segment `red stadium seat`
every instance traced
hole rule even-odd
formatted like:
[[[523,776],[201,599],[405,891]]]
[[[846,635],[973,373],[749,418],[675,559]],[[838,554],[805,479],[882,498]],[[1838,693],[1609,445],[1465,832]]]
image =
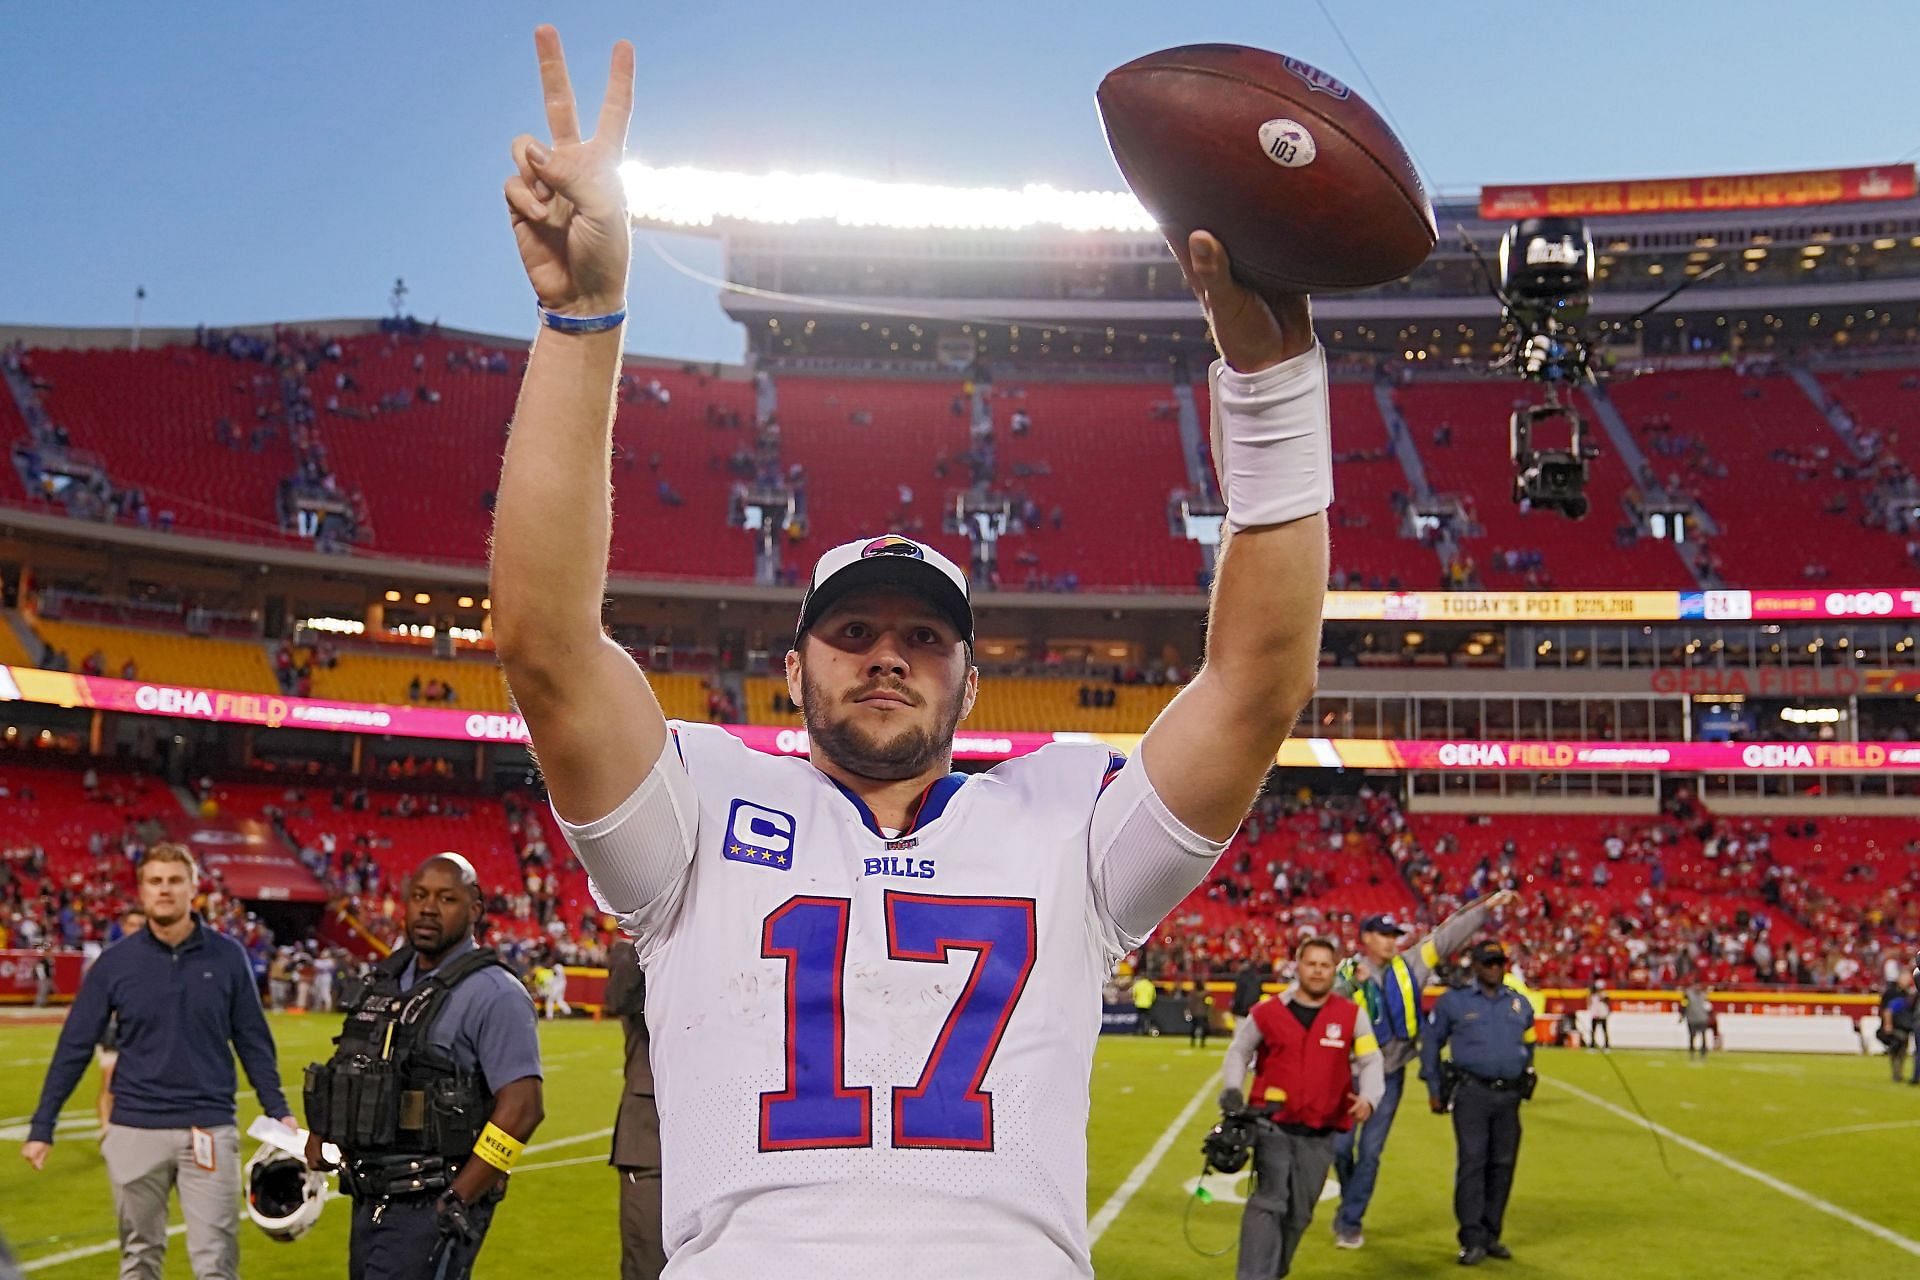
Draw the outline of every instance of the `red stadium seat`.
[[[1632,483],[1618,455],[1602,441],[1602,455],[1593,462],[1587,491],[1592,511],[1577,523],[1553,512],[1522,513],[1512,499],[1513,465],[1510,458],[1509,419],[1516,401],[1539,402],[1538,392],[1513,380],[1434,381],[1417,381],[1396,390],[1396,399],[1434,491],[1466,498],[1484,533],[1460,540],[1477,563],[1482,584],[1493,591],[1526,589],[1523,576],[1503,570],[1500,552],[1535,548],[1544,554],[1545,578],[1555,588],[1691,588],[1697,585],[1671,545],[1643,539],[1623,548],[1616,543],[1615,531],[1627,517],[1621,501]],[[1449,445],[1434,444],[1434,429],[1445,423],[1452,431]]]

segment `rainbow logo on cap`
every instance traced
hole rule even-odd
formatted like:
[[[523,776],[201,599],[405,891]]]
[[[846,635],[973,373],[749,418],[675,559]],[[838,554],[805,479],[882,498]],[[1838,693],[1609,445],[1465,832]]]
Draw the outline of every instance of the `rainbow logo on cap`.
[[[896,555],[924,559],[924,552],[919,544],[900,535],[888,534],[874,540],[866,545],[860,553],[862,559],[871,558],[884,555]]]

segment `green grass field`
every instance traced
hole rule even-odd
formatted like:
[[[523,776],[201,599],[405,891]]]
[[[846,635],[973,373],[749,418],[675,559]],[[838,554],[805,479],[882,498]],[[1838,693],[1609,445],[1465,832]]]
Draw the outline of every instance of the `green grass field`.
[[[1695,1067],[1682,1054],[1622,1053],[1615,1058],[1650,1115],[1669,1130],[1670,1176],[1607,1064],[1594,1054],[1543,1051],[1541,1089],[1524,1114],[1526,1131],[1506,1237],[1517,1259],[1485,1266],[1510,1277],[1848,1277],[1909,1273],[1920,1255],[1920,1191],[1910,1176],[1920,1115],[1920,1090],[1889,1085],[1884,1062],[1841,1057],[1727,1055]],[[1207,1126],[1222,1041],[1203,1054],[1176,1040],[1107,1040],[1097,1055],[1090,1143],[1089,1215],[1110,1220],[1094,1247],[1101,1280],[1232,1276],[1232,1257],[1199,1258],[1182,1239],[1182,1217]],[[619,1082],[619,1032],[616,1024],[544,1023],[548,1118],[524,1158],[481,1258],[480,1275],[530,1275],[562,1265],[569,1276],[616,1276],[615,1182],[603,1159]],[[91,1074],[67,1109],[60,1139],[45,1171],[37,1175],[15,1156],[57,1028],[1,1021],[0,1117],[10,1149],[0,1164],[0,1226],[31,1274],[56,1280],[113,1274],[114,1219],[93,1132]],[[1400,1115],[1360,1252],[1333,1249],[1326,1204],[1295,1263],[1296,1276],[1375,1277],[1453,1274],[1450,1126],[1415,1095]],[[335,1276],[344,1272],[348,1215],[336,1205],[303,1241],[281,1246],[243,1225],[242,1273],[250,1278]],[[294,1097],[301,1067],[326,1047],[332,1019],[276,1017],[283,1074]],[[1194,1207],[1193,1237],[1209,1251],[1230,1244],[1238,1227],[1238,1204],[1222,1199]],[[1208,1099],[1175,1131],[1162,1160],[1146,1158],[1202,1090]],[[176,1237],[166,1275],[188,1277],[183,1239]],[[242,1093],[242,1126],[256,1113],[251,1093]],[[1139,1168],[1144,1179],[1127,1195],[1123,1187]],[[1712,1150],[1720,1162],[1675,1138]]]

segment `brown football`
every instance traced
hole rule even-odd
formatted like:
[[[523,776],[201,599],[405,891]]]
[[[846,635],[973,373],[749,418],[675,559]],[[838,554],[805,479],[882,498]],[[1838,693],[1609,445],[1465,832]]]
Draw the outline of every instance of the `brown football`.
[[[1097,97],[1111,149],[1131,188],[1182,252],[1189,232],[1205,228],[1222,241],[1242,282],[1267,291],[1314,293],[1367,288],[1398,279],[1420,265],[1436,244],[1436,227],[1430,203],[1409,154],[1381,117],[1343,82],[1297,59],[1243,46],[1201,43],[1152,53],[1115,69],[1102,80]]]

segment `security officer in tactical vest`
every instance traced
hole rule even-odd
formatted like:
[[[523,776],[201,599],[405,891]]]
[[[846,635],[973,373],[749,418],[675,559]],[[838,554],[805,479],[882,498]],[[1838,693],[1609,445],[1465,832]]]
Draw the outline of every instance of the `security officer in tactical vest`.
[[[1498,942],[1485,942],[1471,952],[1472,985],[1447,992],[1435,1003],[1429,1024],[1421,1038],[1422,1077],[1429,1089],[1431,1110],[1438,1115],[1451,1109],[1457,1149],[1454,1207],[1458,1224],[1459,1264],[1474,1266],[1488,1257],[1505,1260],[1513,1256],[1500,1238],[1521,1139],[1520,1105],[1533,1093],[1534,1008],[1526,996],[1507,983],[1507,954]],[[1451,1047],[1451,1061],[1441,1061],[1441,1050]]]
[[[445,853],[424,861],[408,883],[406,944],[375,967],[370,981],[345,992],[346,1021],[329,1062],[308,1066],[305,1087],[311,1166],[325,1168],[323,1141],[340,1148],[340,1186],[354,1200],[349,1269],[350,1280],[462,1280],[469,1275],[515,1161],[543,1116],[541,1065],[533,1005],[525,989],[491,949],[476,947],[471,934],[482,903],[474,867],[458,853]]]

